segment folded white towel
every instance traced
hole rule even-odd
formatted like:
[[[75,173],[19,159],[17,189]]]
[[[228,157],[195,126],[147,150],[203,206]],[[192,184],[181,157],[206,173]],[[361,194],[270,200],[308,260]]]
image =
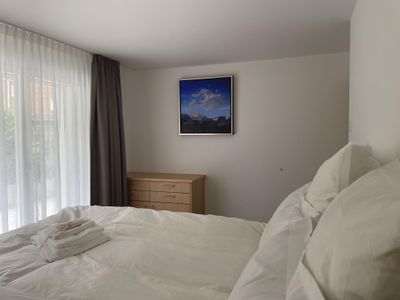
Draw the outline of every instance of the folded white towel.
[[[94,221],[86,219],[80,219],[82,218],[63,223],[54,224],[43,230],[37,233],[44,238],[50,237],[54,239],[61,239],[73,235],[77,234],[95,225],[96,224]]]
[[[50,245],[55,248],[62,248],[78,246],[78,247],[83,244],[97,236],[105,230],[100,225],[95,225],[75,235],[72,235],[62,239],[54,239],[49,235],[45,232],[39,232],[34,236],[30,238],[33,244],[40,248],[46,243]]]
[[[67,230],[63,230],[56,232],[54,232],[51,236],[52,238],[56,240],[61,239],[74,235],[78,234],[83,231],[91,227],[97,226],[95,222],[91,220],[86,220],[86,221],[78,226],[72,228]]]
[[[111,238],[104,234],[104,229],[93,221],[82,219],[77,219],[79,220],[59,224],[55,224],[45,229],[40,231],[35,235],[31,237],[31,241],[39,250],[41,257],[45,260],[51,262],[70,256],[76,255],[94,247],[109,240]]]
[[[63,231],[71,229],[81,225],[89,220],[81,218],[80,218],[78,218],[76,219],[62,223],[58,223],[54,225],[57,230],[59,231]]]
[[[58,245],[62,247],[64,243],[70,243],[77,240],[82,239],[91,234],[97,233],[104,230],[103,228],[98,225],[93,221],[89,221],[79,226],[69,230],[65,231],[58,231],[54,232],[47,228],[40,231],[36,234],[38,239],[42,239],[43,242],[49,239],[53,242],[56,247]]]
[[[80,254],[88,250],[97,246],[110,240],[109,236],[103,233],[101,233],[94,238],[81,245],[73,247],[61,248],[56,248],[47,243],[46,243],[41,247],[39,252],[42,258],[43,259],[49,262],[53,262],[64,258]]]

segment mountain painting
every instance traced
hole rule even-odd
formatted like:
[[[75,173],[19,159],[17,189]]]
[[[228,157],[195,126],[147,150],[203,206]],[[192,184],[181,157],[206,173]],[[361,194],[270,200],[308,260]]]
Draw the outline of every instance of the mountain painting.
[[[184,135],[209,134],[233,134],[233,76],[227,76],[225,77],[220,77],[192,79],[183,79],[179,81],[180,104],[180,134]]]

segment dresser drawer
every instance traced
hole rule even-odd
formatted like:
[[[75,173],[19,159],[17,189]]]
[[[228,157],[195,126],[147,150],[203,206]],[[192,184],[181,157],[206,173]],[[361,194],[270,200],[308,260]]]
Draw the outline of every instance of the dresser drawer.
[[[148,172],[128,172],[128,192],[129,202],[132,206],[146,208],[152,208],[158,210],[164,210],[199,213],[204,214],[205,210],[204,205],[204,191],[205,175],[193,174],[154,173]]]
[[[178,193],[162,192],[158,192],[150,191],[150,201],[153,202],[163,202],[181,204],[185,204],[189,205],[191,202],[191,195],[189,194]]]
[[[131,206],[138,208],[149,208],[150,206],[149,202],[145,201],[132,201],[130,202]]]
[[[128,183],[128,190],[144,191],[148,191],[150,187],[150,183],[149,181],[135,180],[129,180]]]
[[[180,193],[190,193],[190,186],[192,186],[188,183],[176,182],[172,182],[152,181],[154,182],[150,182],[150,190],[153,191],[165,192]]]
[[[129,191],[129,199],[133,201],[149,201],[149,191]]]
[[[191,212],[191,208],[190,205],[183,204],[167,203],[156,202],[152,202],[150,203],[150,207],[151,209],[160,210],[168,210],[178,212]]]

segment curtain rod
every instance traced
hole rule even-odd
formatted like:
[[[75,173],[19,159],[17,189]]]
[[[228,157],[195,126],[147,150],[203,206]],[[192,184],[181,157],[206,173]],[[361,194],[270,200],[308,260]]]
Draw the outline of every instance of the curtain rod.
[[[0,20],[0,24],[4,24],[3,25],[16,28],[18,30],[22,30],[38,36],[42,38],[47,39],[60,44],[70,47],[74,48],[87,53],[91,55],[95,55],[94,54],[86,50],[76,46],[70,44],[65,42],[60,41],[60,40],[49,37],[39,33],[35,32],[31,30],[26,29],[20,26],[14,25],[4,21]]]

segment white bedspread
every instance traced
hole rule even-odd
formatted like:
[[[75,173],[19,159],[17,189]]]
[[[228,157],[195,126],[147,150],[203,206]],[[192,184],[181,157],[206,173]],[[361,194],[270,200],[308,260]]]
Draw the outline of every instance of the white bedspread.
[[[244,266],[256,250],[265,224],[238,219],[209,215],[205,216],[193,214],[130,208],[98,207],[69,207],[58,214],[35,224],[29,225],[0,236],[0,285],[6,286],[8,294],[12,288],[33,298],[44,299],[132,299],[147,300],[170,299],[177,300],[216,299],[227,299]],[[78,217],[90,218],[105,228],[105,232],[111,237],[110,241],[82,254],[51,263],[42,261],[36,248],[30,244],[29,237],[49,224],[67,221]]]

